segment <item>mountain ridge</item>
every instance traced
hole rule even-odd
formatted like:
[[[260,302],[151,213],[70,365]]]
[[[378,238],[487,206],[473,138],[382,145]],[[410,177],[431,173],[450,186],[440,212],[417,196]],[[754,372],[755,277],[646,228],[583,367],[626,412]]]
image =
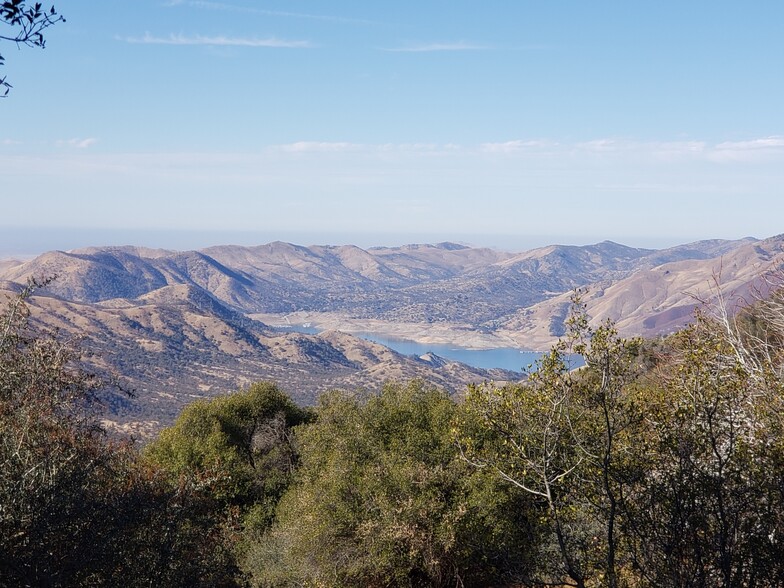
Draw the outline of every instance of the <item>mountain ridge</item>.
[[[441,359],[436,363],[402,355],[380,345],[344,333],[330,332],[312,335],[294,332],[282,332],[225,307],[207,293],[192,285],[172,285],[134,299],[114,299],[97,303],[68,301],[40,290],[28,300],[33,326],[38,330],[56,330],[61,336],[79,341],[83,361],[92,371],[118,379],[137,396],[130,400],[116,394],[111,396],[103,418],[107,424],[145,438],[173,422],[183,405],[193,400],[227,393],[260,380],[275,380],[300,404],[313,404],[320,393],[334,388],[353,389],[377,387],[390,379],[425,379],[453,393],[459,392],[472,381],[517,379],[520,375],[502,370],[484,370]],[[21,286],[14,282],[0,282],[0,293],[9,298],[19,294]]]
[[[422,244],[364,249],[354,246],[301,246],[278,241],[253,247],[217,246],[198,251],[178,251],[125,247],[90,248],[68,252],[48,252],[34,259],[0,269],[0,278],[21,283],[32,277],[60,275],[49,291],[69,301],[97,303],[116,298],[133,299],[169,285],[187,284],[197,287],[231,310],[247,315],[284,315],[297,312],[343,316],[349,321],[375,319],[392,323],[451,324],[466,326],[479,332],[494,332],[522,309],[528,308],[580,287],[620,282],[639,272],[650,270],[665,264],[691,260],[706,262],[750,246],[782,241],[781,235],[761,241],[755,239],[698,241],[661,250],[635,248],[608,241],[586,246],[555,245],[514,253],[447,243],[432,245]],[[756,262],[765,261],[761,253]]]
[[[253,247],[217,246],[197,251],[178,251],[126,246],[48,252],[28,261],[0,263],[0,287],[12,297],[29,278],[60,276],[33,300],[34,319],[43,325],[83,339],[89,360],[98,370],[116,371],[141,391],[137,403],[119,402],[108,418],[142,436],[171,421],[185,401],[230,391],[260,378],[281,382],[302,403],[314,402],[319,393],[332,387],[376,387],[386,379],[424,378],[454,392],[475,381],[513,379],[520,376],[500,370],[479,370],[429,354],[421,358],[404,356],[349,334],[369,332],[427,343],[447,343],[459,346],[547,349],[563,331],[572,290],[583,287],[588,311],[597,320],[614,319],[621,334],[654,336],[670,332],[689,322],[700,297],[708,301],[712,296],[743,297],[762,287],[761,277],[784,269],[784,235],[765,239],[707,240],[660,250],[636,248],[608,241],[584,246],[554,245],[517,253],[446,243],[363,249],[355,246],[304,246],[278,242]],[[312,324],[324,332],[314,336],[279,329],[293,321]]]

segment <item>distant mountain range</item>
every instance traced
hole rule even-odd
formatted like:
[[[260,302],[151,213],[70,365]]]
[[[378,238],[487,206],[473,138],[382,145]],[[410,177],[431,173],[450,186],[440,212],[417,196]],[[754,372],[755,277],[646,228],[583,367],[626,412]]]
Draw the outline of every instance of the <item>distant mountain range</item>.
[[[426,342],[483,347],[517,346],[530,349],[546,349],[562,331],[572,289],[585,286],[588,310],[595,319],[613,318],[624,335],[655,335],[672,331],[689,321],[699,298],[711,298],[719,288],[725,296],[744,296],[760,284],[761,277],[781,269],[784,264],[784,236],[763,240],[703,241],[662,250],[632,248],[608,241],[588,246],[548,246],[519,254],[447,243],[364,249],[352,246],[300,246],[279,242],[253,247],[223,246],[186,252],[128,247],[106,247],[50,252],[25,262],[0,261],[0,288],[12,292],[31,277],[58,276],[54,283],[32,301],[35,320],[81,337],[94,365],[125,375],[139,393],[136,402],[117,399],[112,418],[143,434],[171,421],[185,401],[227,391],[259,378],[277,379],[300,402],[312,402],[319,392],[334,387],[373,386],[386,379],[422,376],[455,391],[469,382],[514,377],[510,372],[478,370],[430,355],[423,358],[404,357],[376,344],[335,331],[371,332]],[[304,335],[272,327],[306,322],[329,330],[318,335]]]

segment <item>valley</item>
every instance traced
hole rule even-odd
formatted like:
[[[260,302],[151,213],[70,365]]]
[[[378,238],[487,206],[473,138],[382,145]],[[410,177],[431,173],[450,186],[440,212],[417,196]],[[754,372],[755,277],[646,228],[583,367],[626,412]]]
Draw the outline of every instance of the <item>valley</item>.
[[[609,242],[586,246],[553,246],[517,253],[445,243],[387,248],[301,246],[278,242],[256,247],[224,246],[186,252],[129,247],[99,247],[65,252],[56,250],[22,262],[0,262],[0,288],[12,297],[28,279],[56,276],[54,281],[30,300],[33,321],[40,329],[55,329],[81,346],[88,366],[117,379],[136,392],[133,400],[114,394],[104,410],[105,423],[145,438],[171,423],[186,403],[237,390],[259,380],[277,381],[299,404],[313,404],[327,389],[375,389],[386,381],[421,378],[459,395],[470,382],[519,380],[520,372],[477,368],[430,354],[406,356],[355,335],[373,333],[379,337],[470,349],[513,348],[528,351],[546,351],[563,332],[572,290],[582,287],[589,315],[596,321],[613,319],[622,335],[656,336],[671,332],[691,321],[696,306],[719,295],[741,302],[762,289],[784,266],[784,238],[704,241],[663,250],[638,249]],[[299,333],[290,327],[306,324],[319,333]]]

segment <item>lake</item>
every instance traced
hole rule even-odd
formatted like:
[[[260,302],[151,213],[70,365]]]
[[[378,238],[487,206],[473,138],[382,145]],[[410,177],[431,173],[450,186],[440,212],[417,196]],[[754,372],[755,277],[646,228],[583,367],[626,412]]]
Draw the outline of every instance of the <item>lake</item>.
[[[412,341],[390,338],[371,333],[353,333],[357,336],[386,346],[402,354],[418,356],[431,352],[441,357],[461,362],[471,366],[485,369],[500,368],[518,372],[522,372],[535,362],[542,354],[538,352],[523,351],[511,348],[480,349],[480,350],[460,348],[452,345],[438,344],[423,344]]]
[[[443,344],[423,344],[408,340],[396,339],[373,333],[359,332],[352,335],[384,345],[404,355],[422,356],[430,352],[444,358],[461,362],[474,367],[486,369],[499,368],[517,372],[521,372],[526,369],[542,356],[541,352],[522,351],[514,348],[477,349],[469,349]],[[309,334],[317,334],[320,330],[313,327],[300,325],[291,325],[288,329]]]

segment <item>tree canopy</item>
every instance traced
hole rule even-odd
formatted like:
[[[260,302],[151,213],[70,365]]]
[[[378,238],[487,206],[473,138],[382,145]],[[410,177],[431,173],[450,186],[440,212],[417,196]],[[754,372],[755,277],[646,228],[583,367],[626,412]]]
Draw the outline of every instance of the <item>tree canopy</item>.
[[[27,300],[38,284],[32,283],[0,309],[0,586],[208,586],[233,584],[236,573],[230,552],[226,547],[224,530],[231,521],[215,513],[215,501],[196,480],[183,478],[173,485],[162,473],[142,463],[135,447],[128,442],[110,439],[96,421],[91,410],[92,401],[102,396],[107,382],[82,368],[78,348],[54,332],[32,328]]]
[[[377,392],[328,392],[314,409],[299,408],[274,383],[261,382],[227,396],[193,403],[141,453],[131,443],[110,439],[90,415],[90,399],[103,393],[104,383],[79,365],[78,350],[52,332],[32,329],[27,302],[33,283],[0,311],[0,585],[103,586],[123,585],[212,586],[545,586],[667,588],[784,586],[784,371],[784,295],[781,291],[736,315],[700,312],[693,325],[657,342],[621,338],[610,321],[593,326],[577,297],[565,335],[523,383],[473,386],[461,403],[422,382],[390,383]],[[567,358],[580,353],[585,365],[574,370]]]
[[[566,337],[540,362],[539,369],[525,385],[476,387],[469,392],[459,439],[467,460],[528,493],[538,501],[543,512],[539,567],[530,585],[691,587],[784,586],[781,552],[784,460],[780,338],[770,320],[762,331],[754,318],[770,314],[770,300],[750,310],[742,320],[700,313],[695,323],[665,340],[651,369],[644,342],[619,338],[611,322],[590,329],[584,309],[577,303]],[[585,367],[575,370],[566,369],[566,351],[577,351],[585,358]]]
[[[276,525],[247,551],[244,563],[256,586],[308,585],[331,586],[423,586],[495,585],[513,581],[525,569],[530,533],[525,497],[462,461],[450,433],[458,407],[446,394],[415,381],[407,385],[389,384],[377,395],[359,395],[336,392],[323,397],[317,409],[317,421],[297,430],[302,462],[294,481],[280,503]]]

